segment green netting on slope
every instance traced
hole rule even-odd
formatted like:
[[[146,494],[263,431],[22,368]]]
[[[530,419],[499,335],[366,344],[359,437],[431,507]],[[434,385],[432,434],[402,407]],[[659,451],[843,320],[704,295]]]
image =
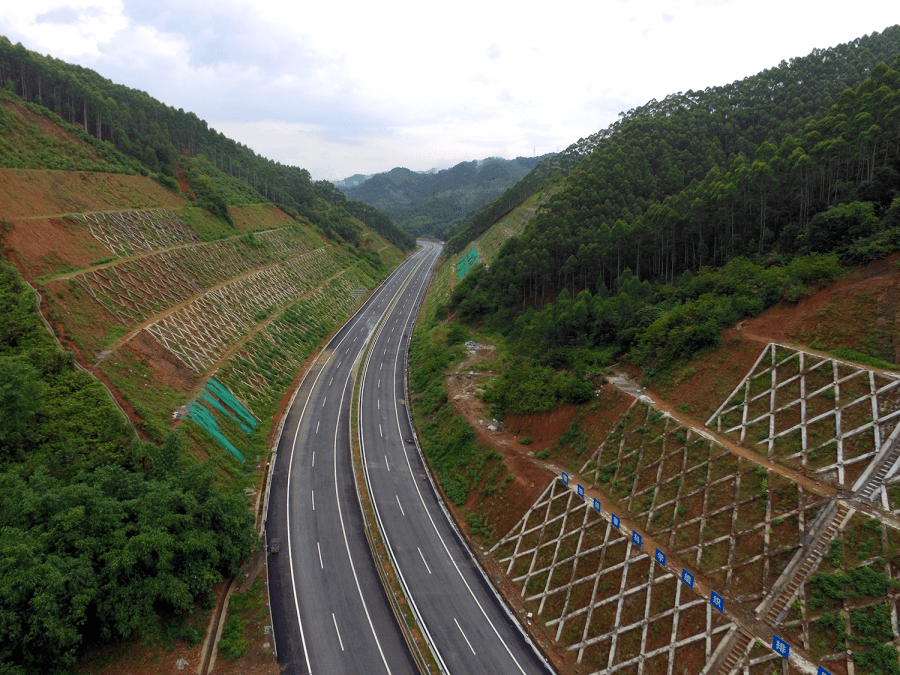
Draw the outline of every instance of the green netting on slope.
[[[456,267],[457,267],[458,277],[460,281],[479,260],[479,254],[477,248],[473,247],[463,256],[458,261]]]
[[[210,377],[207,381],[206,386],[209,389],[227,406],[237,415],[243,420],[243,422],[253,430],[257,427],[258,422],[254,415],[236,398],[234,397],[228,389],[214,378]]]
[[[213,396],[205,391],[201,393],[201,398],[220,412],[236,422],[240,426],[241,430],[249,435],[252,434],[253,430],[245,424],[243,420],[233,414]]]
[[[191,405],[189,417],[203,428],[225,449],[229,452],[241,462],[244,462],[244,457],[240,451],[222,434],[217,421],[213,414],[195,400]]]

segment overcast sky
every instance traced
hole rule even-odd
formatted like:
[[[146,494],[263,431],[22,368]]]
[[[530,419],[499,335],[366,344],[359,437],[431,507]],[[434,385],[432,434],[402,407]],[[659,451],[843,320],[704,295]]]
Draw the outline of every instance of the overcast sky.
[[[845,1],[750,0],[607,0],[550,2],[466,0],[439,3],[386,0],[323,2],[155,0],[86,0],[62,5],[60,0],[3,0],[0,33],[28,48],[94,69],[114,82],[145,91],[166,104],[192,111],[228,136],[279,162],[306,167],[316,179],[338,180],[356,173],[374,173],[400,166],[421,170],[492,156],[511,158],[555,151],[612,123],[618,113],[674,92],[726,84],[799,56],[884,29],[900,20],[894,2],[864,2],[849,7]]]

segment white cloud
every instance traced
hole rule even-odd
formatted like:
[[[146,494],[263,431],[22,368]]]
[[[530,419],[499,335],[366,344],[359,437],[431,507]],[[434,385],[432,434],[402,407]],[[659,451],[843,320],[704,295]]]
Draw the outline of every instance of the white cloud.
[[[216,128],[275,160],[308,168],[315,178],[337,179],[355,173],[370,173],[404,165],[419,170],[492,155],[511,156],[553,151],[610,124],[618,113],[673,92],[726,84],[818,47],[825,48],[886,27],[895,21],[892,9],[868,7],[866,12],[847,13],[837,0],[818,2],[812,12],[801,3],[761,0],[751,4],[706,0],[649,0],[608,3],[491,3],[469,0],[438,6],[409,0],[351,1],[342,4],[176,0],[93,0],[60,4],[58,0],[35,0],[3,9],[0,32],[30,48],[90,67],[116,82],[145,91],[169,105],[193,111]]]

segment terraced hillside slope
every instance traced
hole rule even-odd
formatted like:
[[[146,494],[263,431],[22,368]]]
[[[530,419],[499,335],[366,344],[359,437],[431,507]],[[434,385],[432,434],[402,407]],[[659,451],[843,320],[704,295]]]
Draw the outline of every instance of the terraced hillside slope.
[[[75,350],[81,363],[106,382],[144,435],[160,441],[173,415],[189,419],[188,434],[203,453],[218,454],[217,445],[242,461],[249,435],[261,420],[270,418],[293,378],[319,341],[350,312],[402,255],[374,232],[365,234],[363,248],[349,247],[326,241],[313,227],[298,222],[269,203],[230,208],[234,229],[147,178],[109,174],[0,169],[2,190],[21,199],[2,202],[4,253],[42,293],[44,312],[65,344]],[[212,377],[217,388],[205,386]]]

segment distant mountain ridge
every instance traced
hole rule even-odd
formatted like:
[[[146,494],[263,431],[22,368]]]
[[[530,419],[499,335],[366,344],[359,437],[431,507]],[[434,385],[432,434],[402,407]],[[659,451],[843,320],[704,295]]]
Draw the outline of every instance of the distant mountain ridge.
[[[443,237],[454,231],[457,224],[485,204],[496,198],[526,175],[542,161],[553,156],[553,153],[534,157],[519,157],[510,160],[494,157],[460,163],[448,169],[419,172],[401,167],[369,176],[356,174],[334,184],[349,198],[367,203],[381,211],[413,234]]]

